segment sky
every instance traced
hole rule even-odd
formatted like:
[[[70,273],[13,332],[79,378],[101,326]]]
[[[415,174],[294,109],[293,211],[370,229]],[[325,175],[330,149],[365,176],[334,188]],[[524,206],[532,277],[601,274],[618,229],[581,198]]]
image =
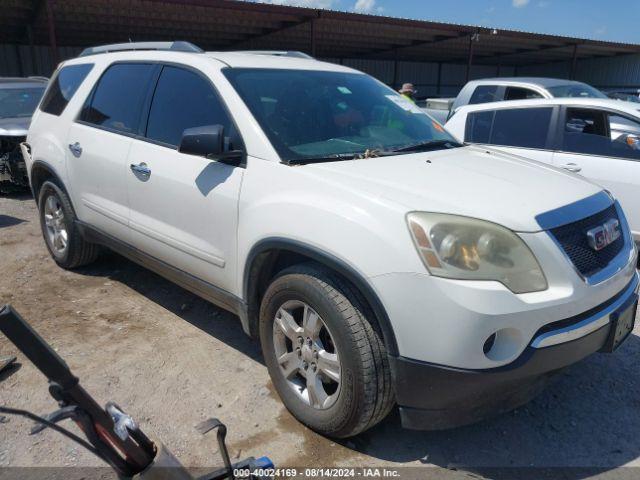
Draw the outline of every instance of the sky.
[[[637,25],[640,14],[640,1],[635,0],[440,0],[256,0],[265,3],[286,4],[399,17],[509,29],[630,43],[640,43],[640,30]]]

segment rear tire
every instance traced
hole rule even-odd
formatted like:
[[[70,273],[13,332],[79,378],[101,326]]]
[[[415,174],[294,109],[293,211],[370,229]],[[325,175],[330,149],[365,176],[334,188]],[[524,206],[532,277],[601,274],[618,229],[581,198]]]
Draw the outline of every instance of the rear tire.
[[[381,333],[372,320],[372,316],[356,289],[338,275],[315,264],[302,264],[285,269],[272,281],[263,298],[260,311],[260,340],[267,367],[278,394],[289,411],[301,422],[317,432],[330,437],[343,438],[356,435],[378,423],[389,413],[394,404],[389,364]],[[307,344],[311,329],[304,326],[321,324],[318,335]],[[283,318],[295,321],[287,323],[283,329]]]
[[[99,245],[87,242],[83,237],[76,222],[76,217],[69,198],[65,191],[52,180],[48,180],[43,183],[39,191],[38,200],[40,223],[45,243],[52,257],[59,266],[66,269],[72,269],[91,263],[97,258],[99,251]]]

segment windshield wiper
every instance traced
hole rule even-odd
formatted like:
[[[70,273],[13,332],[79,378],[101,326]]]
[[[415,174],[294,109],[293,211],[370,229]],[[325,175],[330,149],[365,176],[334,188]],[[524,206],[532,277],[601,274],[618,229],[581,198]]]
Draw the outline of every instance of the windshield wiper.
[[[401,152],[424,151],[435,150],[445,148],[455,148],[460,147],[463,145],[453,140],[431,140],[419,143],[398,148],[399,149],[391,150],[394,152]]]
[[[400,153],[408,153],[414,151],[421,151],[434,150],[444,148],[455,148],[463,145],[459,143],[451,140],[432,140],[391,150],[383,150],[369,149],[362,152],[334,154],[326,156],[310,157],[304,157],[287,160],[282,163],[289,165],[301,165],[313,163],[319,163],[372,158],[398,155]]]
[[[312,163],[334,162],[335,161],[352,160],[360,157],[360,153],[344,153],[342,154],[336,154],[325,156],[293,158],[295,159],[286,160],[283,162],[289,165],[302,165]]]

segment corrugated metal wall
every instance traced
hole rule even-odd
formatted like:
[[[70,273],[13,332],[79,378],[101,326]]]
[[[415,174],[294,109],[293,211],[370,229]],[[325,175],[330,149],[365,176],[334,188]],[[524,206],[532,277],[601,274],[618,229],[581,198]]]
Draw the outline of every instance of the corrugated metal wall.
[[[52,58],[50,46],[37,45],[32,48],[26,45],[0,44],[0,76],[26,76],[35,75],[50,76],[55,68],[54,62]],[[58,57],[59,61],[77,56],[83,48],[77,47],[58,47]]]
[[[466,77],[466,64],[442,64],[440,74],[440,89],[438,93],[438,63],[398,62],[397,83],[412,82],[418,88],[420,96],[455,96],[464,84]],[[576,65],[576,79],[601,88],[623,87],[627,86],[640,88],[640,55],[626,55],[622,56],[579,60]],[[570,78],[570,62],[557,62],[552,63],[520,67],[503,66],[499,69],[495,66],[473,65],[470,72],[471,79],[501,76],[537,76],[559,78]],[[393,61],[361,59],[344,59],[343,64],[365,72],[390,85],[393,83]],[[325,59],[339,64],[339,59]]]
[[[419,96],[452,96],[456,95],[465,82],[466,74],[466,65],[456,64],[443,64],[423,62],[406,62],[400,61],[398,65],[397,74],[397,87],[406,82],[411,82],[419,91]],[[324,58],[323,60],[335,63],[341,63],[369,74],[390,85],[394,83],[394,62],[389,60],[353,59],[345,59],[341,62],[335,58]],[[515,73],[513,67],[502,67],[499,72],[496,66],[479,66],[472,66],[470,74],[471,78],[482,78],[500,76],[511,76]],[[440,82],[438,80],[440,67]]]
[[[466,64],[446,64],[411,62],[398,62],[397,83],[412,82],[419,91],[419,96],[455,96],[464,84],[466,76]],[[600,88],[624,86],[640,87],[640,55],[627,55],[623,56],[581,60],[576,64],[576,79],[589,83]],[[24,45],[0,44],[0,76],[50,75],[55,67],[49,47],[40,45],[32,48]],[[568,78],[570,74],[570,64],[566,62],[553,63],[515,68],[508,66],[501,67],[477,65],[472,66],[470,74],[471,79],[500,76],[541,76],[561,78]],[[394,83],[394,62],[386,60],[356,59],[343,59],[342,64],[365,72],[390,85]],[[58,60],[75,57],[83,49],[80,47],[58,47]],[[339,59],[331,58],[323,60],[341,64]]]
[[[576,79],[600,88],[623,87],[640,87],[640,55],[627,55],[622,56],[580,60],[576,66]],[[521,75],[547,76],[561,78],[568,78],[570,74],[570,67],[566,62],[561,62],[520,68],[518,72]]]
[[[518,76],[525,76],[563,78],[569,78],[570,74],[570,64],[566,62],[558,62],[554,63],[534,65],[521,67],[518,68]]]

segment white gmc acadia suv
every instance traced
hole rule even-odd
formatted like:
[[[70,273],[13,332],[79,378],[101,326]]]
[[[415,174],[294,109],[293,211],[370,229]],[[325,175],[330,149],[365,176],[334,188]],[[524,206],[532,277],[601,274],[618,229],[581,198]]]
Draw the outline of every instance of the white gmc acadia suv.
[[[334,438],[354,435],[380,422],[397,403],[404,427],[437,430],[464,424],[522,404],[538,392],[552,374],[596,351],[613,351],[632,331],[638,295],[637,252],[622,210],[610,194],[594,184],[560,170],[483,147],[461,145],[416,106],[373,78],[355,70],[287,52],[206,53],[185,43],[131,44],[93,48],[59,66],[35,115],[23,150],[47,248],[61,268],[75,268],[95,260],[101,245],[113,249],[237,315],[248,335],[259,338],[270,375],[283,403],[304,424]]]

